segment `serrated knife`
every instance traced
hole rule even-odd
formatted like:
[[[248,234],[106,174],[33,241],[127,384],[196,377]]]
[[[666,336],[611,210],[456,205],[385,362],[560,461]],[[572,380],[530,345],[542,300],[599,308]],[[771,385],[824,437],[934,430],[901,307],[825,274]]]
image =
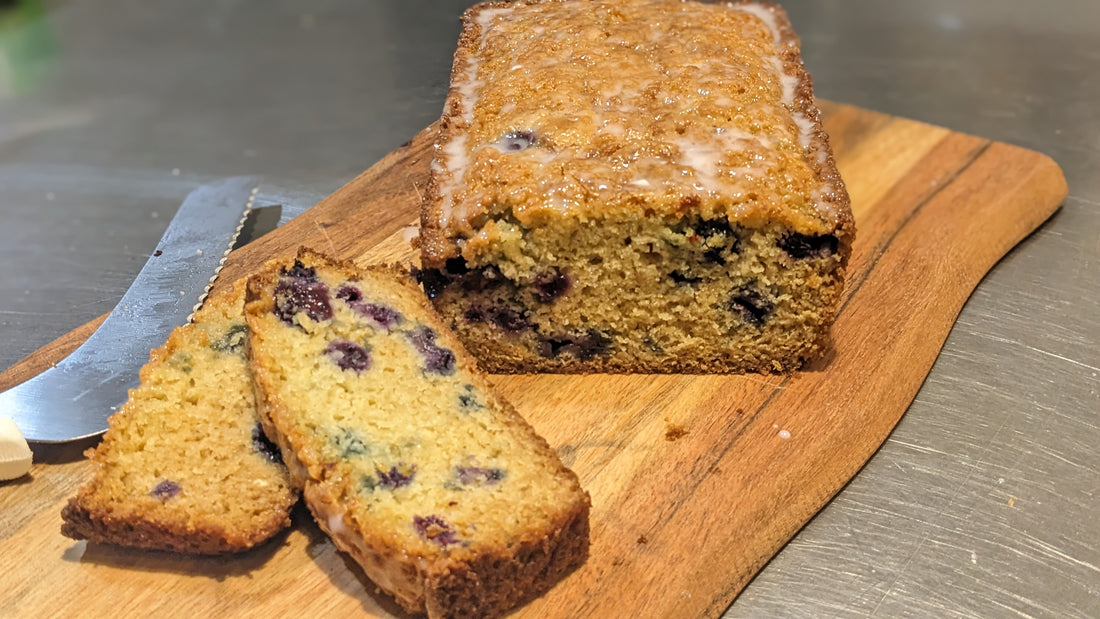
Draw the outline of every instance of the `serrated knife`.
[[[0,394],[0,418],[11,417],[28,441],[50,443],[64,442],[94,436],[106,430],[108,417],[127,399],[128,390],[138,385],[138,369],[148,360],[150,350],[163,344],[172,328],[185,324],[204,300],[255,201],[259,182],[250,177],[234,177],[200,187],[188,195],[171,221],[158,246],[114,310],[81,346],[46,372]]]

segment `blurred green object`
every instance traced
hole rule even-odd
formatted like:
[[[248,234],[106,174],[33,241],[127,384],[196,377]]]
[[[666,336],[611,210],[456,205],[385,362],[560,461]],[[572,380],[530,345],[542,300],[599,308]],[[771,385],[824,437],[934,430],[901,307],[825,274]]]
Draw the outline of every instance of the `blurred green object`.
[[[46,19],[46,9],[42,0],[0,0],[0,99],[29,91],[42,76],[49,63],[56,55],[57,47]]]

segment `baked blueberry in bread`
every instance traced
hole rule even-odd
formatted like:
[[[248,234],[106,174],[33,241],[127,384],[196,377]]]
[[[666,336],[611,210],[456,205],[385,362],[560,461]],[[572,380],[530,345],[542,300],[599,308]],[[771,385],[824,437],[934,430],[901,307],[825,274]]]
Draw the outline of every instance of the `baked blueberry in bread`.
[[[836,168],[791,25],[781,8],[772,4],[682,2],[671,0],[540,1],[478,4],[465,14],[421,218],[421,285],[461,340],[489,372],[696,372],[789,371],[820,354],[827,345],[855,232],[846,190]]]
[[[509,404],[497,396],[472,359],[441,321],[406,271],[387,267],[356,268],[303,249],[294,260],[272,263],[250,280],[245,313],[249,327],[249,358],[265,428],[279,445],[295,482],[321,528],[360,565],[367,576],[410,612],[426,612],[430,617],[494,616],[546,590],[587,556],[589,499],[575,476]]]

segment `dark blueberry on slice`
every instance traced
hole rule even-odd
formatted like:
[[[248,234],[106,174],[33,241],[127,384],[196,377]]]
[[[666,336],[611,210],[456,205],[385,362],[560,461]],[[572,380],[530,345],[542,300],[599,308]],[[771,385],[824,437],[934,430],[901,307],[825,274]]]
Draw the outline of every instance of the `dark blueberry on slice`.
[[[247,325],[241,324],[231,326],[231,328],[217,341],[210,345],[215,351],[232,354],[240,354],[243,350],[248,330]]]
[[[513,131],[503,136],[496,141],[492,145],[502,152],[518,152],[533,146],[537,145],[537,138],[533,132],[527,131]]]
[[[465,258],[461,257],[450,258],[445,261],[445,270],[448,274],[455,275],[461,275],[466,274],[469,270]]]
[[[175,497],[180,493],[181,487],[177,482],[170,480],[163,480],[154,487],[150,493],[151,496],[162,501],[166,501]]]
[[[358,343],[347,340],[338,340],[332,342],[325,348],[324,353],[327,357],[339,366],[342,370],[360,372],[368,370],[371,365],[371,358],[368,350]]]
[[[400,313],[393,308],[385,305],[372,303],[364,303],[360,306],[354,308],[362,315],[382,327],[388,329],[401,322],[403,318]]]
[[[424,538],[444,547],[458,543],[458,541],[455,529],[445,520],[438,515],[420,516],[418,515],[413,517],[413,527],[417,534]]]
[[[460,409],[467,411],[484,408],[484,404],[478,398],[473,385],[465,385],[465,392],[458,395]]]
[[[276,444],[269,440],[264,431],[260,423],[256,423],[252,429],[251,438],[253,448],[260,454],[272,462],[281,462],[281,454],[280,450]]]
[[[287,277],[281,278],[274,291],[274,313],[282,320],[288,324],[294,324],[293,320],[298,313],[303,312],[313,320],[318,322],[332,318],[332,309],[330,301],[328,287],[322,282],[304,277]],[[307,270],[312,273],[312,268]]]
[[[376,468],[376,473],[378,477],[378,486],[382,488],[393,489],[408,485],[412,481],[416,471],[416,465],[411,465],[401,464],[391,467],[387,472]]]
[[[503,479],[505,474],[503,470],[498,468],[484,468],[476,466],[460,466],[455,468],[455,474],[459,482],[464,485],[490,485],[498,483]]]
[[[376,483],[373,477],[369,475],[365,475],[360,479],[360,484],[363,490],[367,492],[374,492],[376,487]]]
[[[363,295],[360,289],[350,284],[343,284],[336,290],[336,298],[346,301],[350,306],[363,301]]]
[[[422,326],[406,333],[406,336],[413,345],[424,358],[426,371],[443,375],[451,375],[455,369],[455,356],[451,350],[438,346],[435,342],[437,335],[435,331],[427,326]]]
[[[646,336],[643,340],[643,344],[653,353],[659,355],[664,355],[666,351],[657,340],[650,336]]]
[[[336,297],[346,302],[351,309],[361,316],[370,320],[379,326],[388,329],[402,321],[403,317],[396,310],[389,306],[366,301],[362,292],[355,286],[348,284],[344,284],[336,291]]]
[[[722,255],[722,248],[708,248],[703,254],[703,260],[709,263],[722,265],[726,264],[726,260]]]
[[[703,278],[685,274],[679,271],[674,271],[670,273],[671,280],[679,284],[691,284],[700,282]]]
[[[792,257],[798,259],[817,257],[827,257],[836,253],[839,248],[839,241],[837,237],[831,234],[821,235],[808,235],[792,232],[788,232],[778,242],[779,247]]]
[[[342,429],[340,433],[334,434],[330,440],[336,450],[345,458],[356,455],[365,455],[368,451],[367,446],[362,439],[350,430],[346,429]]]
[[[767,317],[774,309],[774,305],[769,301],[757,290],[750,288],[742,288],[733,295],[730,302],[731,309],[740,312],[745,321],[758,326],[762,325]]]
[[[548,358],[553,358],[563,354],[570,354],[582,361],[586,361],[596,356],[606,353],[610,345],[611,341],[609,337],[593,329],[581,334],[568,334],[555,337],[543,338],[540,344],[540,354]]]
[[[575,340],[572,346],[568,347],[565,352],[569,352],[583,361],[598,355],[606,353],[612,340],[598,331],[594,330],[590,330],[579,338]]]
[[[556,299],[568,291],[571,286],[571,279],[562,269],[555,269],[555,270],[539,274],[534,277],[531,284],[534,290],[534,294],[539,301],[543,303],[549,303]]]
[[[466,322],[472,324],[485,322],[488,318],[488,314],[484,307],[474,304],[465,309],[463,313],[463,317]]]
[[[492,322],[504,330],[510,333],[519,333],[527,329],[531,326],[522,314],[510,308],[494,308],[491,312],[491,318]]]
[[[286,276],[297,279],[312,280],[316,280],[316,271],[311,267],[305,267],[304,263],[296,259],[293,266],[289,268],[282,268],[282,274]]]
[[[190,373],[193,368],[193,359],[189,354],[183,353],[175,353],[170,359],[170,363],[174,366],[179,368],[183,373]]]
[[[539,347],[539,351],[540,355],[546,358],[552,358],[556,357],[562,353],[565,346],[571,343],[572,340],[564,337],[554,338],[545,337],[540,340]]]
[[[715,236],[722,235],[729,237],[734,237],[733,229],[730,225],[727,217],[723,216],[719,218],[711,220],[700,220],[694,227],[696,233],[701,237],[708,238]]]
[[[443,292],[451,280],[441,271],[437,269],[415,269],[414,274],[415,279],[423,288],[427,296],[433,299]]]
[[[507,278],[502,274],[496,266],[492,265],[488,265],[475,269],[471,270],[462,276],[460,280],[463,290],[474,292],[479,292],[496,287],[506,282]]]

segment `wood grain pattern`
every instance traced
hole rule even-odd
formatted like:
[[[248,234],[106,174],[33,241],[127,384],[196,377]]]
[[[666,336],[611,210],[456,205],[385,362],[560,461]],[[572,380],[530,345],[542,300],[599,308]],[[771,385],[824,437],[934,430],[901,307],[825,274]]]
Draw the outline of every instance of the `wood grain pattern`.
[[[841,173],[849,185],[858,231],[843,307],[833,330],[833,347],[826,359],[790,376],[499,376],[493,380],[578,474],[593,498],[591,559],[546,595],[517,611],[519,616],[718,616],[773,554],[856,473],[888,435],[918,391],[964,302],[990,267],[1058,208],[1067,191],[1058,165],[1039,153],[853,107],[826,103],[822,105]],[[36,447],[32,476],[0,486],[0,567],[5,573],[0,615],[270,615],[282,612],[390,615],[398,612],[324,537],[300,509],[292,529],[263,547],[233,558],[191,558],[76,543],[59,535],[62,502],[90,474],[79,445]],[[272,257],[288,255],[300,243],[361,263],[409,258],[400,230],[414,221],[430,155],[431,127],[330,197],[283,228],[233,253],[218,285],[223,286]],[[62,357],[94,329],[91,323],[39,351],[0,376],[0,388],[21,382]]]

